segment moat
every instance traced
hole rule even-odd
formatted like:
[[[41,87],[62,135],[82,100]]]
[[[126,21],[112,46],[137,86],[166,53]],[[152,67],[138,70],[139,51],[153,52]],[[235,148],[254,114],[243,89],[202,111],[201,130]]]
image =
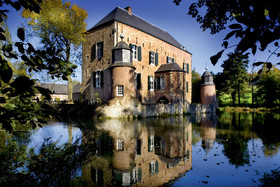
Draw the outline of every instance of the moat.
[[[86,161],[73,172],[73,176],[78,177],[82,183],[91,186],[134,186],[206,186],[257,186],[261,184],[260,180],[265,172],[269,172],[280,167],[280,146],[279,127],[280,115],[251,113],[231,113],[226,112],[217,114],[207,114],[162,118],[149,118],[131,121],[109,120],[97,122],[90,121],[62,122],[53,121],[43,127],[32,130],[30,134],[24,136],[17,132],[11,136],[6,135],[6,142],[15,141],[22,145],[27,145],[27,149],[34,148],[34,154],[40,154],[40,147],[47,138],[51,141],[57,142],[57,147],[69,142],[78,146],[90,143],[91,153],[85,157]],[[29,166],[21,170],[28,172]]]

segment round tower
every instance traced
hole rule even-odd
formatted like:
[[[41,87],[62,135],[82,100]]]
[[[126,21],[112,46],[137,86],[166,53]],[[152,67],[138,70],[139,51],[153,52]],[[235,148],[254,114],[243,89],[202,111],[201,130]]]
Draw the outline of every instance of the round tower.
[[[216,92],[215,85],[213,81],[213,76],[208,70],[207,72],[207,67],[206,70],[203,74],[202,77],[202,83],[200,87],[201,104],[207,104],[205,105],[212,104],[216,104]]]
[[[111,68],[112,76],[112,98],[119,97],[134,97],[136,96],[135,81],[135,68],[132,63],[132,51],[129,47],[124,41],[121,41],[113,48],[112,53],[112,64],[110,68]]]

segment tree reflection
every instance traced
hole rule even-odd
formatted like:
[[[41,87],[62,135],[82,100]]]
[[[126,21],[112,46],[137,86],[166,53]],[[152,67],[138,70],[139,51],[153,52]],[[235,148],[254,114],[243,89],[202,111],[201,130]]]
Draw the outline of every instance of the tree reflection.
[[[272,155],[277,153],[280,147],[280,135],[279,137],[280,128],[279,123],[280,115],[271,113],[267,114],[260,114],[256,113],[255,115],[254,113],[254,118],[253,130],[262,141],[264,145],[264,154],[267,156]]]

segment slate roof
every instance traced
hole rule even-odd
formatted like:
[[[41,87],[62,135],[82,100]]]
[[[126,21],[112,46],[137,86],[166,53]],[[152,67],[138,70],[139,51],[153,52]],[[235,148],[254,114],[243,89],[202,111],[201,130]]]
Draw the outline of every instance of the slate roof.
[[[167,64],[162,64],[155,73],[164,72],[175,71],[186,72],[176,63],[169,63]]]
[[[53,94],[57,94],[66,95],[68,94],[68,85],[64,84],[53,84],[45,83],[41,83],[37,86],[39,86],[43,88],[49,89]],[[73,93],[77,93],[80,92],[81,84],[77,84],[79,85],[75,85],[73,89]]]
[[[90,31],[100,27],[106,24],[111,22],[116,21],[120,22],[144,32],[164,41],[178,48],[188,52],[189,51],[185,50],[183,46],[177,41],[167,32],[152,24],[137,16],[133,14],[130,15],[127,10],[123,9],[119,7],[117,7],[112,11],[100,21],[90,29],[87,31]]]
[[[121,41],[119,42],[118,42],[116,46],[115,45],[114,49],[126,49],[131,50],[126,42],[122,41]]]

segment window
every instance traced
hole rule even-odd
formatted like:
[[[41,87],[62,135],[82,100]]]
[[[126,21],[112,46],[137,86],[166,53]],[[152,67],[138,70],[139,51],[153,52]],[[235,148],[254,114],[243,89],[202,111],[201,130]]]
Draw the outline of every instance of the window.
[[[153,91],[154,89],[154,77],[152,76],[148,76],[148,90]]]
[[[123,85],[119,85],[118,87],[117,85],[117,96],[124,96],[124,86]]]
[[[187,94],[189,90],[188,86],[188,82],[186,82],[186,90]]]
[[[174,63],[175,61],[175,59],[168,56],[167,57],[167,63]]]
[[[160,89],[165,89],[165,80],[164,76],[160,76]]]
[[[172,58],[168,56],[167,57],[167,63],[172,63]]]
[[[124,141],[122,140],[117,140],[117,148],[116,146],[117,150],[123,151],[124,149]]]
[[[97,71],[96,73],[95,80],[96,84],[95,82],[97,88],[101,87],[101,71]]]
[[[93,72],[93,87],[98,88],[102,87],[103,85],[103,71],[97,70],[99,71]]]
[[[135,78],[135,85],[137,90],[140,90],[141,88],[141,73],[136,73]]]
[[[150,51],[149,56],[149,64],[152,65],[156,65],[157,67],[158,63],[158,53],[156,53],[152,51]]]
[[[152,151],[154,150],[154,136],[151,135],[150,138],[150,146],[149,144],[150,148],[149,150]]]
[[[97,42],[97,58],[100,59],[103,55],[103,42],[99,42],[98,44]]]
[[[164,90],[165,86],[165,78],[163,74],[162,76],[158,77],[156,77],[156,81],[154,82],[156,82],[156,86],[155,89],[160,89]]]
[[[183,70],[186,71],[186,67],[187,69],[186,64],[184,61],[183,66]]]
[[[152,65],[155,65],[155,53],[152,51],[150,51],[150,63],[148,64]]]
[[[137,54],[138,56],[137,50],[137,46],[136,45],[132,45],[132,50],[133,60],[137,60],[138,59],[137,56],[138,58]]]
[[[135,60],[141,61],[142,60],[141,51],[141,46],[138,46],[131,44],[130,43],[130,47],[132,51],[132,59]]]
[[[158,173],[159,171],[159,165],[157,161],[151,161],[149,164],[149,170],[150,174]]]
[[[156,170],[155,161],[153,161],[149,163],[149,169],[150,173],[155,173]]]
[[[92,61],[96,58],[101,59],[103,56],[103,42],[98,42],[100,43],[94,44],[93,45],[91,49],[91,61]]]

